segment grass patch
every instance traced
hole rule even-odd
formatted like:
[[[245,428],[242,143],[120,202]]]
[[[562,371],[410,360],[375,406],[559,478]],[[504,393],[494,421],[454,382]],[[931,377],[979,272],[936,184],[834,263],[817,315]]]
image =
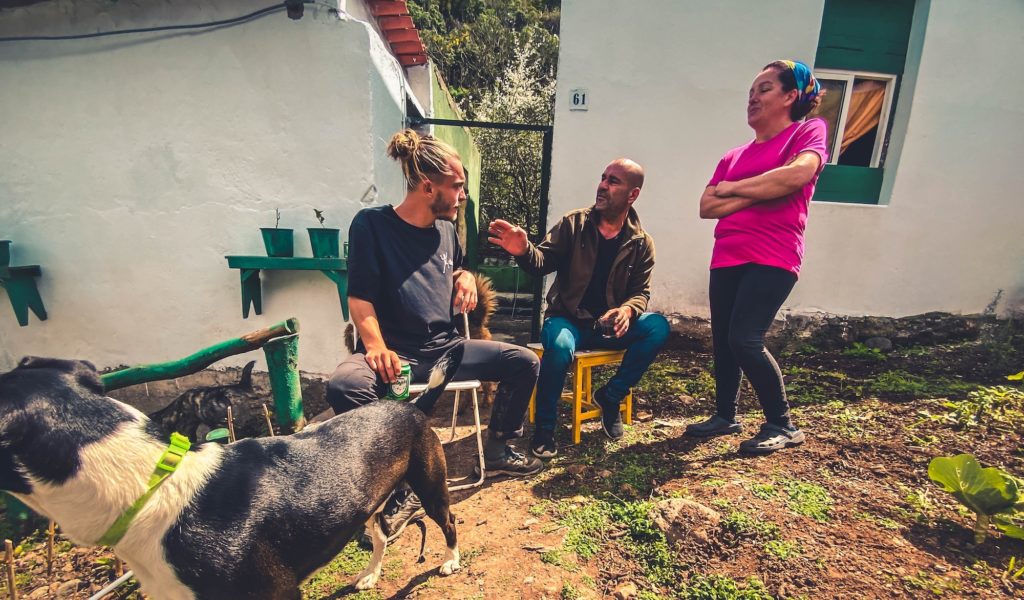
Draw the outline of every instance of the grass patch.
[[[873,523],[885,529],[892,530],[898,530],[902,528],[902,525],[898,522],[891,518],[866,512],[861,512],[856,515],[856,517],[862,520]]]
[[[870,385],[870,391],[876,394],[902,399],[917,399],[941,397],[960,397],[975,389],[976,385],[953,379],[942,377],[929,379],[901,370],[892,370],[880,373]]]
[[[767,500],[777,496],[778,492],[777,488],[771,484],[753,483],[749,489],[752,495],[762,500]]]
[[[857,360],[872,362],[881,362],[887,359],[880,349],[871,347],[859,342],[855,342],[851,347],[843,350],[841,354],[845,357]]]
[[[781,561],[785,561],[800,554],[800,549],[798,544],[789,541],[773,539],[765,542],[764,547],[766,553]]]
[[[782,484],[788,496],[787,507],[797,514],[807,516],[819,522],[828,522],[831,517],[831,512],[834,502],[826,489],[820,485],[794,480],[789,480]]]
[[[573,553],[581,559],[586,560],[595,555],[600,549],[609,520],[606,502],[590,500],[581,505],[568,501],[562,501],[557,504],[555,509],[559,517],[559,523],[567,529],[563,544],[565,550]]]
[[[831,401],[840,400],[856,400],[862,392],[861,386],[853,384],[848,375],[838,371],[830,371],[793,366],[785,368],[785,387],[789,401],[795,405],[810,405],[825,404]]]
[[[720,525],[724,531],[738,537],[749,537],[771,539],[777,539],[779,534],[779,529],[778,525],[772,522],[763,520],[742,511],[737,510],[733,511],[721,520]]]
[[[751,577],[744,583],[740,583],[728,577],[713,574],[708,576],[698,575],[692,576],[680,590],[679,597],[684,600],[773,600],[773,595],[769,593],[762,581],[756,577]]]
[[[329,596],[350,584],[352,579],[367,566],[371,552],[361,549],[354,540],[348,544],[331,562],[301,586],[303,597],[318,598]],[[383,598],[381,594],[373,590],[368,590],[345,596],[355,600],[379,600]]]
[[[664,585],[672,583],[676,579],[677,567],[664,534],[655,526],[649,514],[653,505],[651,501],[642,501],[610,505],[610,519],[626,527],[628,535],[623,539],[623,543],[636,561],[641,564],[646,579],[654,585]]]
[[[960,590],[960,583],[952,579],[946,579],[939,576],[920,571],[916,576],[907,576],[903,578],[905,586],[911,589],[922,590],[927,591],[936,596],[942,596],[947,592],[956,592]]]
[[[562,568],[570,572],[574,572],[578,570],[578,565],[567,559],[562,550],[558,549],[554,549],[541,553],[540,558],[541,562]]]
[[[583,593],[570,582],[565,582],[562,587],[560,593],[560,600],[580,600],[584,597]]]
[[[675,399],[684,394],[697,398],[714,398],[715,384],[713,375],[706,369],[698,369],[685,367],[673,361],[658,361],[652,364],[636,386],[635,390],[646,397],[652,397],[662,399]]]

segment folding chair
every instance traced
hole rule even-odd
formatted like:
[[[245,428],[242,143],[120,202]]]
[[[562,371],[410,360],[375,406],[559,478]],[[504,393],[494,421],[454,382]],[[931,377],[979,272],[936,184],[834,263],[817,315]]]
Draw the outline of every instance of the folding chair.
[[[446,443],[450,443],[455,440],[460,397],[461,391],[471,391],[476,437],[478,450],[479,470],[479,479],[475,482],[453,486],[449,486],[449,491],[455,491],[481,486],[485,479],[484,445],[483,446],[478,397],[478,392],[482,386],[480,380],[463,380],[459,381],[450,381],[446,386],[445,390],[455,392],[450,439]],[[410,386],[410,397],[420,393],[428,387],[425,383],[418,383]],[[466,340],[470,339],[468,319],[468,315],[464,312],[462,314]]]

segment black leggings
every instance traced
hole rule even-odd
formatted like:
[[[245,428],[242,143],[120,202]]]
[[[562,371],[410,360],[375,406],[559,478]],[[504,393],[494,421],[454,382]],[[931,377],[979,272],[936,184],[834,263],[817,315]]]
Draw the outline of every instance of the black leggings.
[[[739,266],[711,269],[709,289],[714,355],[717,415],[731,421],[735,419],[739,396],[741,373],[745,373],[756,393],[768,422],[785,427],[791,426],[788,404],[781,372],[774,359],[764,346],[764,337],[776,314],[796,283],[796,275],[784,269],[750,263]]]

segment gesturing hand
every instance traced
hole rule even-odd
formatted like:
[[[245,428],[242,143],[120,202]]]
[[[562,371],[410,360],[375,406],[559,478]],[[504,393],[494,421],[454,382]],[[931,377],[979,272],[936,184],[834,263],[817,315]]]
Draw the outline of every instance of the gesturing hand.
[[[382,378],[385,383],[393,383],[397,378],[401,371],[401,362],[399,356],[394,352],[384,347],[376,349],[367,349],[365,359],[368,365]]]
[[[514,256],[521,256],[526,254],[529,244],[526,232],[522,227],[515,226],[508,222],[500,219],[496,219],[490,223],[488,231],[490,235],[488,241],[503,248],[505,251]]]

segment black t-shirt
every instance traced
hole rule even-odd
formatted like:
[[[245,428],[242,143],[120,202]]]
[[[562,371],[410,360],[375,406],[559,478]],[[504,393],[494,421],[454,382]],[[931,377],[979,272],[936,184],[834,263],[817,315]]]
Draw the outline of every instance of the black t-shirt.
[[[580,307],[588,311],[593,318],[599,318],[612,307],[607,306],[607,290],[608,280],[611,268],[621,246],[623,234],[621,229],[618,235],[610,239],[605,239],[602,235],[598,234],[599,239],[597,255],[589,284],[580,303]]]
[[[431,227],[419,228],[406,222],[389,206],[362,209],[352,221],[349,233],[348,274],[349,280],[348,295],[373,303],[385,343],[390,349],[402,354],[431,349],[445,345],[456,335],[453,320],[452,298],[454,285],[453,272],[462,266],[463,258],[453,223],[446,221],[436,221]]]

